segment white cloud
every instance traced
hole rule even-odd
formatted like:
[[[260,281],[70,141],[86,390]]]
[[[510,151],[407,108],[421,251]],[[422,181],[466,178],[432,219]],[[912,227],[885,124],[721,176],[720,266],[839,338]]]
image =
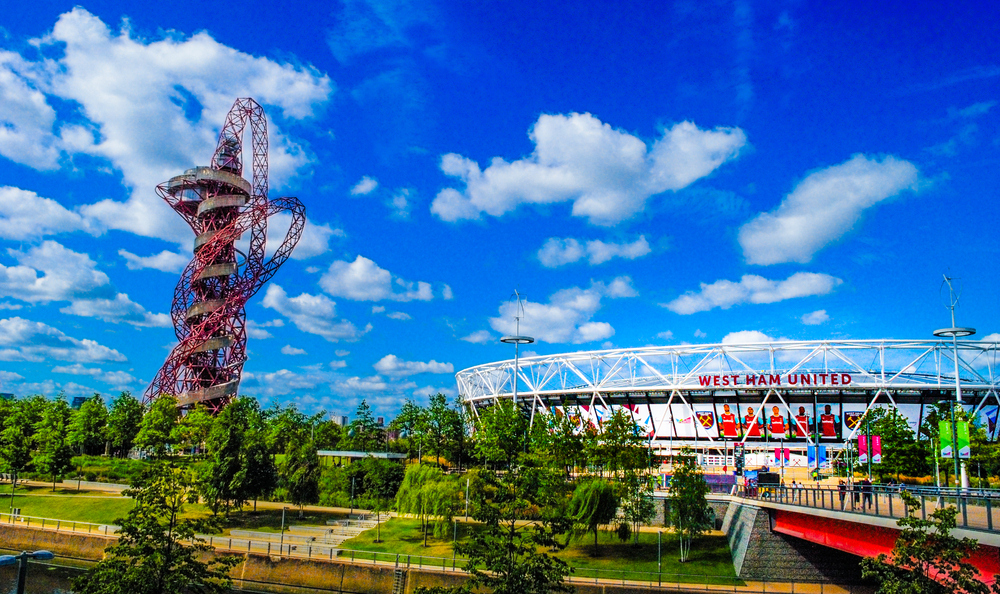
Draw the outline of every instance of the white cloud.
[[[349,355],[351,351],[339,349],[335,351],[335,355],[339,357],[345,357]]]
[[[615,333],[614,329],[609,323],[592,321],[593,317],[600,308],[602,298],[621,298],[637,296],[629,277],[618,277],[609,284],[595,282],[587,289],[571,288],[558,291],[551,296],[547,305],[530,301],[522,301],[524,311],[519,331],[523,335],[533,336],[539,341],[551,343],[568,343],[577,344],[607,339]],[[517,303],[506,302],[499,307],[499,317],[488,319],[494,331],[507,335],[514,334],[516,330],[514,317],[516,313]]]
[[[722,344],[726,345],[745,344],[772,342],[774,339],[759,331],[748,330],[744,331],[739,331],[728,333],[722,340]]]
[[[412,319],[412,316],[406,313],[402,312],[391,312],[385,315],[391,319],[402,321],[407,321]]]
[[[663,306],[674,312],[683,315],[710,310],[717,307],[727,309],[733,306],[746,303],[763,304],[776,302],[794,298],[827,294],[843,282],[839,279],[825,274],[798,272],[783,281],[770,280],[756,275],[744,275],[739,282],[720,280],[712,284],[700,283],[700,292],[688,292]]]
[[[392,217],[404,220],[409,219],[412,207],[411,201],[411,197],[416,191],[409,188],[400,188],[395,191],[389,200],[388,205],[392,212]]]
[[[276,284],[269,284],[262,303],[265,307],[273,309],[289,319],[301,331],[320,336],[330,342],[347,341],[356,340],[370,329],[370,324],[364,331],[360,330],[350,321],[336,318],[335,303],[325,296],[303,293],[296,297],[289,298],[283,288]]]
[[[598,265],[617,257],[631,260],[650,254],[651,248],[643,235],[631,243],[608,243],[598,240],[587,241],[585,244],[573,238],[549,238],[538,252],[537,256],[542,265],[548,268],[553,268],[578,261],[586,257],[590,265]]]
[[[248,319],[246,323],[247,337],[255,339],[267,339],[274,336],[267,330],[264,328],[273,327],[284,327],[284,322],[280,319],[276,319],[268,322],[260,323]]]
[[[451,363],[442,363],[432,360],[428,362],[409,361],[405,361],[392,354],[388,354],[373,365],[377,372],[391,377],[400,377],[426,373],[440,374],[443,373],[454,373],[454,368]]]
[[[303,349],[297,348],[290,345],[286,345],[281,348],[280,352],[283,354],[292,356],[299,355],[304,355],[308,353]]]
[[[572,216],[586,217],[592,224],[609,226],[630,218],[643,210],[648,197],[672,190],[679,190],[708,175],[728,160],[734,158],[746,143],[746,135],[739,128],[700,129],[692,122],[681,122],[668,129],[650,146],[640,139],[602,122],[590,114],[572,113],[568,115],[541,115],[528,135],[536,147],[530,156],[511,163],[497,156],[484,171],[476,162],[456,154],[443,155],[440,169],[447,175],[458,178],[465,186],[463,192],[449,187],[438,193],[430,210],[445,222],[479,218],[482,212],[496,217],[512,211],[522,204],[545,204],[572,202]]]
[[[235,97],[253,96],[269,109],[271,184],[279,187],[310,165],[311,158],[304,148],[282,134],[279,120],[313,117],[334,92],[330,79],[313,68],[245,54],[221,44],[204,32],[187,37],[171,31],[152,41],[133,36],[127,24],[113,32],[98,18],[78,7],[60,16],[51,32],[29,44],[41,48],[35,61],[5,52],[0,55],[0,96],[17,98],[14,104],[7,102],[0,118],[0,153],[38,169],[54,169],[62,156],[84,155],[107,161],[124,176],[125,185],[135,191],[126,202],[106,200],[80,208],[82,213],[105,227],[175,241],[181,236],[187,245],[186,227],[150,189],[195,164],[205,164],[213,152],[216,136]],[[71,123],[59,121],[51,104],[69,104],[83,120]]]
[[[1000,342],[1000,333],[993,333],[983,336],[980,340],[984,342]]]
[[[659,338],[663,340],[673,340],[674,336],[672,331],[664,331],[666,332],[661,332],[656,335],[658,339]]]
[[[378,181],[368,176],[364,176],[356,185],[351,188],[350,193],[352,195],[367,195],[374,191],[378,186]]]
[[[119,249],[118,254],[126,259],[126,265],[129,270],[152,269],[159,270],[165,272],[179,272],[184,269],[191,259],[190,255],[164,250],[157,254],[149,256],[138,256],[124,249]]]
[[[855,226],[866,209],[908,190],[917,191],[921,182],[920,172],[912,163],[889,156],[881,160],[871,159],[859,154],[844,163],[812,173],[799,183],[774,211],[760,214],[745,224],[739,231],[739,242],[749,263],[765,265],[790,262],[806,263],[822,248],[846,234]]]
[[[31,303],[42,303],[91,298],[113,298],[115,294],[105,273],[96,270],[96,263],[86,254],[75,252],[52,240],[47,240],[23,253],[9,248],[8,252],[20,265],[7,267],[0,263],[0,295]]]
[[[830,317],[825,310],[818,310],[813,312],[803,315],[801,319],[802,323],[806,325],[819,325],[829,321]]]
[[[454,299],[454,294],[452,288],[448,285],[444,283],[441,293],[442,298],[445,300],[450,300]]]
[[[87,367],[76,362],[75,364],[67,366],[54,366],[51,371],[54,373],[88,376],[119,389],[127,388],[136,384],[137,379],[127,372],[121,371],[107,371],[97,368]]]
[[[54,200],[42,197],[33,192],[9,186],[2,186],[0,190],[0,238],[18,241],[34,240],[49,235],[66,232],[83,231],[94,233],[92,226],[79,213],[68,210]],[[3,134],[3,127],[0,125],[0,138]]]
[[[45,96],[29,80],[34,74],[35,67],[14,53],[0,50],[0,102],[4,107],[0,114],[0,154],[18,163],[41,170],[57,169],[60,150],[55,146],[56,140],[51,133],[57,112],[46,102]]]
[[[19,374],[15,372],[4,371],[0,370],[0,381],[5,382],[10,382],[20,380],[25,378]]]
[[[127,358],[116,350],[104,346],[90,339],[78,339],[70,337],[59,330],[43,323],[32,321],[17,317],[0,320],[0,361],[24,361],[39,362],[47,360],[55,360],[84,363],[107,362],[124,362]]]
[[[493,340],[493,335],[486,329],[476,331],[460,339],[464,341],[476,344],[484,344]]]
[[[52,240],[47,240],[25,252],[7,250],[17,260],[19,265],[7,267],[0,263],[0,296],[5,296],[32,303],[46,303],[54,301],[71,301],[70,305],[62,308],[61,312],[79,316],[96,318],[111,322],[126,322],[138,326],[168,327],[171,321],[167,314],[151,314],[123,293],[117,293],[106,274],[96,269],[96,263],[86,254],[75,252]]]
[[[326,253],[329,249],[329,243],[333,237],[342,238],[347,236],[343,230],[331,227],[328,223],[319,224],[307,219],[303,232],[290,257],[295,260],[305,260]],[[286,213],[278,213],[268,218],[267,224],[266,248],[266,254],[271,256],[284,240],[292,221],[291,216]],[[249,244],[249,234],[245,234],[244,238],[236,245],[245,252]]]
[[[383,300],[406,301],[416,300],[427,301],[433,299],[431,284],[427,282],[409,282],[393,275],[368,258],[358,255],[354,262],[336,261],[332,263],[327,271],[319,280],[320,287],[330,295],[358,301],[379,301]]]
[[[333,369],[339,369],[347,367],[347,362],[342,360],[334,360],[329,363],[329,367]]]
[[[100,299],[78,300],[59,310],[63,313],[99,319],[113,323],[124,322],[143,327],[172,327],[171,317],[167,314],[153,314],[147,311],[140,305],[134,302],[125,293],[118,293],[114,299]]]
[[[702,338],[707,337],[707,333],[704,332],[699,329],[695,329],[694,336],[697,338]]]

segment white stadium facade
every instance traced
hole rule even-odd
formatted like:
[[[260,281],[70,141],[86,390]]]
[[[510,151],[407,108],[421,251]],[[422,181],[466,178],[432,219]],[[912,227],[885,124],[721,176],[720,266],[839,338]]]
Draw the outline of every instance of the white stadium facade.
[[[566,413],[583,428],[588,424],[598,425],[618,408],[628,409],[655,451],[665,454],[687,445],[708,456],[730,460],[736,446],[742,446],[747,454],[772,452],[779,447],[801,456],[815,444],[822,458],[836,459],[864,428],[864,414],[873,407],[894,407],[917,429],[938,402],[954,402],[959,391],[964,409],[986,430],[991,440],[997,440],[1000,395],[1000,342],[940,339],[930,340],[835,340],[641,347],[524,357],[471,367],[456,374],[460,398],[473,415],[500,400],[511,399],[536,423],[545,414]]]

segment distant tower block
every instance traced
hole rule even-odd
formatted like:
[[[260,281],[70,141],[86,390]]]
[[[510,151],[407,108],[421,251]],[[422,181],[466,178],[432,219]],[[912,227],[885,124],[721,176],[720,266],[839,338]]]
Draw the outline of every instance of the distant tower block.
[[[291,197],[269,200],[267,193],[268,145],[266,119],[262,107],[251,98],[237,99],[228,115],[210,166],[190,169],[157,187],[157,192],[191,227],[195,235],[193,246],[194,257],[185,269],[174,291],[171,313],[178,342],[144,394],[145,406],[161,395],[175,396],[182,408],[202,403],[215,413],[237,394],[246,352],[245,304],[275,273],[299,241],[305,225],[305,209],[298,199]],[[286,237],[270,259],[264,260],[268,217],[281,212],[290,212],[292,222]],[[242,152],[244,131],[248,123],[252,142],[252,183],[243,178]],[[245,255],[235,245],[248,231],[249,244]]]

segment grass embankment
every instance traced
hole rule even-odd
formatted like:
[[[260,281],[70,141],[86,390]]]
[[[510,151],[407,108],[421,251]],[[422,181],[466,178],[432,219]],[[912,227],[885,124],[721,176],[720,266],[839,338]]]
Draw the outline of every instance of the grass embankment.
[[[116,519],[124,517],[133,506],[133,500],[116,493],[100,491],[77,491],[75,483],[57,484],[55,492],[49,487],[34,486],[26,488],[19,486],[15,494],[13,507],[21,509],[21,515],[28,516],[100,524],[114,524]],[[251,511],[233,512],[227,517],[220,513],[219,518],[223,534],[228,534],[232,529],[280,532],[283,511],[279,508],[260,509],[256,512]],[[328,520],[343,519],[345,515],[341,513],[314,511],[306,511],[303,518],[299,518],[297,509],[291,508],[286,511],[286,526],[293,524],[325,525]],[[199,519],[211,516],[211,510],[204,504],[187,504],[181,517],[185,519]],[[0,486],[0,512],[6,512],[10,506],[10,484]]]
[[[590,577],[617,578],[654,580],[658,570],[657,533],[641,532],[638,544],[622,543],[612,532],[600,531],[598,553],[594,555],[593,535],[589,534],[570,539],[569,546],[554,554],[576,569],[575,575]],[[677,540],[669,533],[664,531],[660,558],[664,580],[672,579],[669,575],[684,575],[687,582],[732,584],[736,578],[727,541],[721,534],[707,535],[695,541],[689,561],[682,564],[678,561]],[[428,535],[426,547],[418,518],[394,518],[381,525],[381,543],[376,542],[376,529],[369,530],[343,543],[342,548],[429,557],[452,558],[454,554],[453,542],[454,526],[446,538],[438,538]],[[478,526],[459,522],[457,526],[458,542],[464,541]],[[632,576],[624,575],[624,571],[633,572]]]
[[[75,486],[71,489],[58,484],[53,493],[51,487],[19,487],[14,495],[13,508],[21,508],[21,515],[28,516],[104,524],[112,524],[116,518],[124,516],[133,505],[133,501],[117,494],[98,491],[76,491]],[[10,504],[10,485],[3,485],[0,489],[0,512],[8,512]]]

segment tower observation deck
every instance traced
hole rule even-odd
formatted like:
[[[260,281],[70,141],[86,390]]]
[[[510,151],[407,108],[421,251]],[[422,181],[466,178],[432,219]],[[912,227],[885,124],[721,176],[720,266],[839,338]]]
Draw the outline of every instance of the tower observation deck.
[[[144,394],[144,406],[162,395],[171,395],[185,408],[201,403],[215,413],[237,394],[246,355],[247,334],[245,304],[276,272],[289,256],[301,237],[305,224],[305,207],[295,197],[268,198],[268,149],[267,124],[263,108],[249,97],[237,100],[228,114],[209,166],[194,167],[156,187],[157,193],[194,231],[193,258],[186,267],[174,291],[171,314],[178,342]],[[265,261],[268,218],[283,211],[291,214],[291,225],[283,241],[270,258]],[[245,132],[250,133],[252,149],[252,182],[243,178],[243,141]],[[245,253],[236,246],[246,233],[250,237]]]

